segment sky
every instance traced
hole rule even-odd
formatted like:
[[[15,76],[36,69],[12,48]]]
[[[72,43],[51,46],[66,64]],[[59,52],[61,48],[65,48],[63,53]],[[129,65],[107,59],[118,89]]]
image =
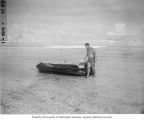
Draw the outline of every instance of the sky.
[[[142,41],[144,29],[144,21],[143,23],[144,15],[144,0],[7,0],[7,7],[8,29],[8,37],[11,41],[15,41],[21,43],[37,44],[60,45],[58,44],[67,45],[74,45],[78,44],[79,45],[85,42],[89,42],[93,44],[103,45],[108,44],[137,44],[135,45],[143,44],[144,42]],[[125,38],[130,39],[137,39],[137,43],[131,40],[127,40],[123,41],[118,39]]]

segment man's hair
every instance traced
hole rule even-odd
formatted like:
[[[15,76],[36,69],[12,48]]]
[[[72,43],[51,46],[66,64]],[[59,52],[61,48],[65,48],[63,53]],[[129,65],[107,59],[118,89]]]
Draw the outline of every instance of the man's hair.
[[[85,47],[87,44],[89,47],[89,43],[85,43]]]

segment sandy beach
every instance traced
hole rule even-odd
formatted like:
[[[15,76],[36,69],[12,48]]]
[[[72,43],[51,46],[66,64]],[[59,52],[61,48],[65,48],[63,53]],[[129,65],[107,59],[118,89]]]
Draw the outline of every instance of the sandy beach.
[[[35,66],[40,62],[60,63],[64,63],[64,59],[69,63],[78,63],[84,57],[85,53],[85,49],[50,49],[46,47],[10,47],[12,48],[0,47],[0,61],[1,103],[1,113],[4,114],[70,114],[80,114],[84,113],[93,114],[133,114],[140,113],[144,108],[144,51],[143,47],[110,47],[96,48],[98,59],[96,66],[96,71],[97,75],[96,78],[88,78],[72,76],[57,75],[40,73],[37,70]]]

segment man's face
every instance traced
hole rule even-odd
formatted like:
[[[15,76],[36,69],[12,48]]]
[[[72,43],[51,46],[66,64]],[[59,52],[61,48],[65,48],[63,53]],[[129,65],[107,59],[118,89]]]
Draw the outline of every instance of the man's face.
[[[89,46],[89,45],[85,45],[85,46],[88,50]]]

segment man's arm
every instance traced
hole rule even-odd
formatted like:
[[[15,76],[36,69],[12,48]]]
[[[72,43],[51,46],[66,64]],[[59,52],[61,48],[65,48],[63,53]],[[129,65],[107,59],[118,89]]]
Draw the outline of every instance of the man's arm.
[[[95,60],[95,62],[97,58],[95,49],[93,48],[92,50]]]
[[[86,57],[85,55],[84,59],[85,64],[87,61],[88,53],[86,53]],[[87,52],[87,51],[86,50],[86,52]]]
[[[87,60],[88,55],[86,53],[86,56],[84,57],[84,61],[86,64]]]

